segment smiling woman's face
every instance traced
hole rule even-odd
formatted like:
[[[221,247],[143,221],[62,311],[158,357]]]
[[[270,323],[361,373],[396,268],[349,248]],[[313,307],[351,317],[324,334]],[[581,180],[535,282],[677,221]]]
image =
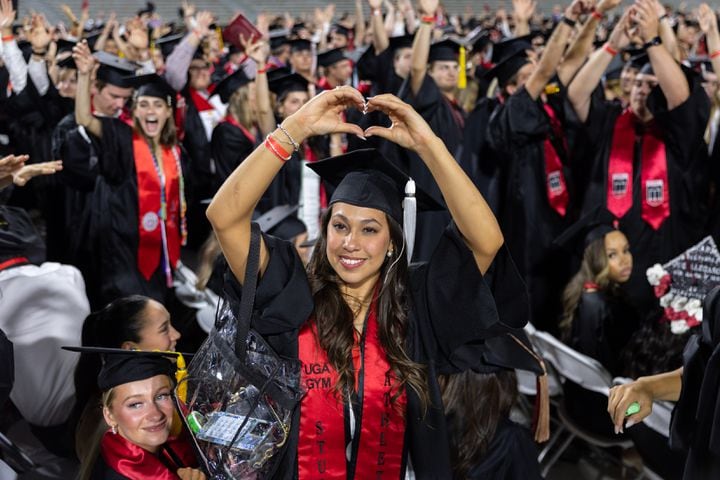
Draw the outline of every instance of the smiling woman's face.
[[[173,412],[173,402],[171,394],[171,381],[167,375],[158,375],[147,379],[131,382],[114,387],[111,404],[103,408],[104,417],[109,426],[116,426],[117,433],[130,442],[152,453],[157,452],[158,448],[167,441],[172,424]]]
[[[391,243],[390,238],[390,227],[385,213],[376,209],[361,207],[339,202],[332,206],[332,214],[327,227],[327,244],[326,253],[331,266],[345,284],[353,288],[360,288],[368,285],[372,285],[376,282]]]
[[[164,126],[170,117],[172,112],[170,108],[164,100],[160,98],[148,96],[141,96],[137,98],[133,112],[134,116],[143,132],[148,138],[159,139]]]

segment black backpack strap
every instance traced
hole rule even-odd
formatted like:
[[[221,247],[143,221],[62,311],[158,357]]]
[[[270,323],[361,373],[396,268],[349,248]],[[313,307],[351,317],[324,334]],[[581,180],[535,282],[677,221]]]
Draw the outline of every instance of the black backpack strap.
[[[250,328],[259,271],[260,255],[260,229],[257,223],[252,222],[251,225],[251,237],[245,275],[242,288],[242,296],[239,309],[239,313],[237,317],[237,330],[235,340],[235,353],[240,362],[244,363],[246,358],[247,340]]]

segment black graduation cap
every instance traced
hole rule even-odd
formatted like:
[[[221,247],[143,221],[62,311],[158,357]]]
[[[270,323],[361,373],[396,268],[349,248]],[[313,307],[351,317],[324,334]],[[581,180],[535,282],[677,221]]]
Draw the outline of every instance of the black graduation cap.
[[[319,65],[323,67],[328,67],[334,64],[347,59],[344,53],[344,48],[336,48],[319,53],[318,53],[317,57]]]
[[[517,72],[526,64],[530,61],[524,48],[518,48],[511,54],[496,64],[493,68],[486,72],[484,78],[488,79],[497,78],[498,84],[503,88]]]
[[[234,92],[238,89],[251,82],[252,80],[247,76],[242,68],[224,77],[217,85],[213,93],[214,94],[218,94],[223,103],[227,103]]]
[[[152,2],[148,1],[145,7],[139,10],[138,11],[136,15],[141,16],[145,14],[152,14],[155,12],[156,8],[155,4]]]
[[[112,348],[62,346],[62,349],[75,352],[95,354],[101,355],[102,361],[102,366],[97,379],[98,388],[102,391],[106,391],[114,387],[131,382],[143,380],[159,375],[167,375],[174,380],[176,365],[170,360],[179,357],[182,353],[166,351],[143,351]]]
[[[619,66],[609,69],[605,72],[605,80],[607,81],[614,80],[618,80],[620,77],[623,67],[624,66]]]
[[[86,40],[87,44],[91,51],[95,51],[95,46],[101,34],[101,31],[98,31],[90,33],[84,35],[83,39]]]
[[[477,37],[473,38],[471,42],[472,46],[472,52],[481,52],[485,49],[487,45],[491,43],[491,40],[489,32],[484,30]]]
[[[67,55],[67,56],[56,63],[57,67],[61,68],[72,69],[77,69],[74,59],[71,55]]]
[[[116,86],[126,88],[130,88],[134,86],[135,73],[140,67],[135,63],[106,52],[97,52],[93,55],[100,63],[97,73],[97,79]]]
[[[642,53],[632,56],[629,59],[625,65],[639,70],[649,63],[649,58],[648,54],[643,50]]]
[[[296,91],[301,92],[308,92],[308,87],[309,81],[302,76],[296,73],[289,73],[282,75],[277,75],[273,78],[269,80],[269,89],[278,96],[278,98],[282,97],[287,93]],[[285,69],[275,69],[278,70],[287,70]]]
[[[298,210],[298,205],[281,205],[275,207],[259,216],[255,221],[263,232],[285,240],[290,240],[307,231],[305,224],[293,214]]]
[[[491,61],[496,64],[515,55],[519,52],[524,52],[527,50],[532,50],[533,48],[531,41],[533,36],[531,34],[504,40],[493,44],[492,56]]]
[[[274,30],[270,30],[269,34],[269,38],[270,48],[272,52],[278,49],[282,46],[290,43],[288,36],[289,33],[287,29],[276,29]]]
[[[155,41],[155,46],[161,50],[163,57],[167,58],[172,52],[175,48],[185,36],[184,32],[179,34],[169,34],[164,36],[160,38]]]
[[[428,62],[441,61],[458,61],[459,55],[460,44],[456,41],[452,39],[446,39],[437,42],[431,45],[428,58]]]
[[[554,244],[574,252],[581,258],[584,254],[585,249],[594,241],[598,239],[603,238],[606,234],[616,230],[614,225],[615,221],[615,217],[603,206],[602,206],[585,215],[573,224],[554,240]]]
[[[312,45],[310,41],[306,39],[294,39],[289,41],[291,48],[291,52],[296,52],[310,50],[312,49]]]
[[[136,89],[134,97],[136,99],[142,96],[146,96],[159,98],[165,101],[169,107],[173,108],[175,104],[176,94],[175,90],[166,82],[164,78],[154,73],[144,75],[135,77],[132,82],[133,85]]]
[[[27,257],[32,263],[41,264],[45,259],[45,244],[35,228],[27,212],[23,209],[18,207],[6,206],[0,205],[0,258],[17,257]]]
[[[306,164],[331,186],[335,188],[329,203],[343,202],[358,206],[373,208],[383,211],[402,224],[402,205],[406,184],[411,178],[383,156],[381,152],[373,148],[356,150],[349,153]],[[445,209],[443,205],[421,189],[417,188],[416,195],[419,210],[429,211]]]
[[[352,30],[340,24],[335,24],[331,27],[331,31],[333,31],[337,33],[346,37],[349,37],[352,31]]]
[[[305,23],[303,22],[296,22],[298,23],[294,23],[291,29],[291,36],[293,36],[298,35],[300,31],[307,28]]]
[[[389,38],[389,48],[394,51],[403,48],[412,48],[413,43],[414,39],[414,35],[403,35]]]
[[[76,43],[78,42],[64,39],[58,39],[56,43],[57,48],[57,52],[58,54],[62,52],[68,51],[72,52],[74,46],[78,44]]]

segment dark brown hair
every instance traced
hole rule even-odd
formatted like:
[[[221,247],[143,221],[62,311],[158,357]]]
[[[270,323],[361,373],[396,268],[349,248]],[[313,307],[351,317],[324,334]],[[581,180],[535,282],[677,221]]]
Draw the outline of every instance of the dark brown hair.
[[[451,452],[454,478],[466,478],[473,467],[479,464],[489,447],[495,435],[498,424],[504,418],[508,418],[512,407],[518,398],[516,373],[511,370],[502,370],[496,373],[477,373],[469,370],[461,373],[439,377],[445,414],[451,434]]]
[[[404,244],[402,229],[394,220],[386,216],[389,227],[392,244],[396,246],[394,254],[385,260],[380,272],[381,284],[377,306],[377,313],[380,344],[386,353],[390,366],[398,381],[392,400],[396,401],[403,389],[409,387],[417,394],[424,410],[429,404],[425,367],[410,359],[405,350],[409,308],[407,294],[408,264],[403,250],[396,247]],[[327,353],[329,361],[338,373],[338,382],[334,387],[336,394],[341,396],[355,388],[352,361],[352,349],[354,341],[353,313],[343,297],[340,288],[342,281],[329,263],[326,252],[327,242],[327,230],[332,211],[332,207],[323,215],[321,233],[308,266],[308,276],[313,294],[315,307],[312,316],[317,326],[319,346]]]

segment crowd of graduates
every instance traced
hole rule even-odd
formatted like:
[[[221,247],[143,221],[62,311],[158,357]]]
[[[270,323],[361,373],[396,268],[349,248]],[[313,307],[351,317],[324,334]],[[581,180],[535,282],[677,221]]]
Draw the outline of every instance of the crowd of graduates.
[[[437,201],[437,207],[419,213],[412,262],[428,262],[451,219],[431,172],[416,153],[380,138],[334,132],[296,143],[290,134],[274,138],[275,127],[319,94],[350,85],[367,98],[391,93],[414,108],[441,140],[490,205],[503,233],[505,245],[528,290],[531,323],[601,362],[612,374],[635,378],[680,368],[684,343],[699,326],[670,330],[645,273],[652,265],[668,261],[708,235],[720,238],[718,131],[720,124],[720,35],[717,16],[711,5],[682,10],[650,0],[621,5],[621,0],[578,0],[542,13],[533,0],[513,0],[511,9],[455,12],[435,0],[357,1],[354,12],[336,12],[333,4],[298,17],[288,12],[260,13],[254,21],[260,36],[229,38],[225,27],[232,22],[183,2],[178,18],[160,18],[151,2],[130,19],[92,17],[98,12],[64,10],[69,22],[51,25],[40,12],[18,19],[10,0],[0,0],[0,224],[22,224],[25,234],[0,236],[0,327],[15,345],[16,385],[11,398],[17,411],[60,456],[69,454],[52,442],[53,428],[75,424],[85,405],[74,405],[76,358],[46,346],[87,344],[99,338],[82,325],[87,315],[127,296],[143,295],[169,310],[174,326],[163,323],[164,334],[173,336],[164,349],[196,349],[204,335],[182,295],[178,270],[183,263],[199,273],[198,288],[223,293],[220,248],[204,212],[220,187],[254,149],[263,144],[285,163],[257,204],[256,212],[264,231],[293,242],[305,264],[318,236],[332,190],[307,164],[373,146]],[[599,434],[614,434],[601,399],[576,392],[574,413]],[[366,127],[392,125],[386,113],[350,107],[342,113],[342,121]],[[18,318],[37,318],[31,329]],[[674,458],[665,471],[678,475]],[[19,275],[18,265],[38,269]]]

